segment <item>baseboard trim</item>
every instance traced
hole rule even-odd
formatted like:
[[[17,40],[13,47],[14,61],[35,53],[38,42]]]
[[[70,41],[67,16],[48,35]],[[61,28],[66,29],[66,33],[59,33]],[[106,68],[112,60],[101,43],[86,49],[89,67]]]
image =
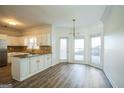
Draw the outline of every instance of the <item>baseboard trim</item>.
[[[113,88],[118,88],[118,87],[114,81],[110,76],[106,70],[104,68],[103,70],[106,76],[110,82]]]

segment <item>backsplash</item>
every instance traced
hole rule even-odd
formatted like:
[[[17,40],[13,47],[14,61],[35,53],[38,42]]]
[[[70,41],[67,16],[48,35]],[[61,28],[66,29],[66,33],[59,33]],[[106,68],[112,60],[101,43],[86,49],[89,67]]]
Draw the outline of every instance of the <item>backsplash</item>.
[[[27,46],[7,46],[7,51],[10,52],[25,52],[27,48]]]
[[[48,45],[44,46],[40,46],[40,48],[38,49],[27,49],[27,46],[8,46],[7,48],[9,53],[10,52],[23,52],[37,54],[47,54],[52,53],[52,49],[51,46],[46,46]]]

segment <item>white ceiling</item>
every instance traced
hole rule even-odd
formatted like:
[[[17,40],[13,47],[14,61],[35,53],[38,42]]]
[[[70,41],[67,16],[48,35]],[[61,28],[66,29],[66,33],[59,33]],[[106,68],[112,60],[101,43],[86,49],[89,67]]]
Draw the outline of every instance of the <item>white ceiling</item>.
[[[72,19],[75,18],[76,20],[76,25],[79,26],[85,27],[90,25],[94,24],[100,20],[103,14],[106,7],[107,6],[100,5],[99,6],[91,5],[93,6],[89,5],[90,6],[82,5],[78,6],[74,5],[68,6],[50,6],[46,5],[36,6],[35,5],[31,6],[6,6],[8,5],[2,6],[1,4],[0,9],[0,24],[4,25],[8,25],[2,21],[5,19],[11,19],[16,20],[19,24],[17,26],[13,26],[14,28],[19,29],[23,29],[38,25],[43,24],[52,24],[57,26],[68,27],[72,26]]]

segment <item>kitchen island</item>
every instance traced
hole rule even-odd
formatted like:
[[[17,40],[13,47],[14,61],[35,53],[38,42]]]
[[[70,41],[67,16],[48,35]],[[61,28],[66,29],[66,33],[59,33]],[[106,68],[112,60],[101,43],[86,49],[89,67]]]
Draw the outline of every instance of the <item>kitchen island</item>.
[[[12,61],[12,78],[18,81],[22,81],[38,73],[39,72],[40,72],[50,67],[51,65],[51,54],[25,54],[23,55],[17,55],[13,56]]]

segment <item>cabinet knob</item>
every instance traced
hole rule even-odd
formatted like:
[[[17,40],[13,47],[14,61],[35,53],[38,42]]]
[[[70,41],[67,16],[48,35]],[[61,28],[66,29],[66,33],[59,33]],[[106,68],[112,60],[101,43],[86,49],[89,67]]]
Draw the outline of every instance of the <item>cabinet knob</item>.
[[[40,60],[37,60],[37,62],[40,62]]]

